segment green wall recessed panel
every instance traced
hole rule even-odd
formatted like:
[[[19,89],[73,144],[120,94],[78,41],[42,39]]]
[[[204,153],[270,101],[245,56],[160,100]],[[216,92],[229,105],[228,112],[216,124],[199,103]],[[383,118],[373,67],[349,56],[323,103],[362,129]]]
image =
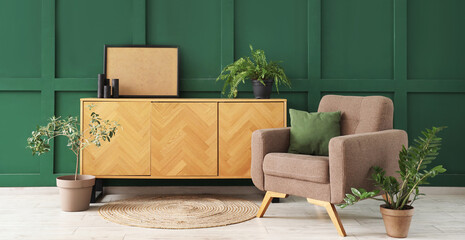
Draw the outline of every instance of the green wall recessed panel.
[[[35,0],[1,0],[0,5],[0,77],[40,77],[41,73],[41,1]]]
[[[323,79],[393,79],[393,0],[354,0],[350,1],[344,0],[323,0],[322,3],[322,24],[321,28],[322,34],[321,52],[322,76]]]
[[[31,174],[40,172],[40,157],[32,156],[31,151],[26,149],[27,143],[27,138],[31,136],[31,132],[35,130],[37,125],[41,124],[41,96],[40,92],[24,92],[14,91],[8,92],[4,91],[0,91],[0,111],[3,115],[0,118],[1,133],[0,142],[1,149],[0,166],[0,174]]]
[[[264,50],[267,56],[268,60],[279,61],[283,61],[279,64],[283,66],[288,77],[300,79],[307,78],[307,10],[307,1],[303,0],[284,1],[280,0],[258,0],[254,1],[246,0],[235,0],[234,19],[235,28],[234,29],[234,51],[235,59],[245,56],[250,56],[249,44],[252,44],[254,48]]]
[[[413,144],[413,139],[420,136],[422,130],[436,126],[446,126],[448,127],[437,135],[443,138],[443,141],[439,156],[431,165],[435,165],[442,164],[447,170],[446,174],[465,174],[465,159],[462,153],[465,147],[465,143],[462,138],[465,132],[464,118],[465,114],[465,110],[462,106],[465,102],[465,93],[410,93],[408,96],[408,124],[409,142]],[[433,178],[430,182],[435,185],[447,185],[447,182],[439,181],[442,177],[437,180]]]
[[[408,35],[407,39],[408,67],[408,79],[458,79],[465,80],[465,30],[464,26],[465,20],[465,1],[461,0],[408,0]]]
[[[88,92],[74,91],[72,92],[56,92],[55,97],[55,115],[65,117],[71,116],[75,116],[80,117],[80,98],[89,98],[96,97],[96,92]],[[75,170],[75,157],[74,153],[67,148],[67,138],[58,138],[55,140],[54,151],[54,173],[73,173]]]
[[[147,43],[155,45],[179,45],[180,78],[206,78],[217,77],[221,69],[221,64],[220,60],[221,54],[221,29],[220,25],[221,21],[221,1],[215,0],[148,0],[147,5]]]
[[[104,44],[132,44],[132,1],[122,0],[82,0],[78,1],[56,0],[56,76],[62,78],[73,78],[94,77],[103,72],[103,54]]]

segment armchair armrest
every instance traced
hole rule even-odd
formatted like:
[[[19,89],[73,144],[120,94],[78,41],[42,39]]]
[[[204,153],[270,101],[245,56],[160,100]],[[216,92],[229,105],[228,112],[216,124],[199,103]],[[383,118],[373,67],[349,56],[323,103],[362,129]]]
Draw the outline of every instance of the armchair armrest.
[[[408,141],[407,134],[404,130],[387,130],[383,131],[357,134],[348,135],[332,138],[329,143],[329,166],[330,176],[331,198],[331,203],[342,203],[346,193],[350,193],[350,187],[363,188],[367,190],[374,190],[371,174],[374,172],[370,169],[374,166],[379,166],[386,170],[386,175],[395,175],[398,168],[398,155],[404,144],[407,148]]]
[[[271,129],[262,129],[254,131],[252,135],[251,146],[251,174],[252,180],[256,187],[260,189],[260,190],[264,190],[264,183],[263,162],[265,155],[272,152],[287,152],[289,147],[289,142],[290,128],[273,128]]]

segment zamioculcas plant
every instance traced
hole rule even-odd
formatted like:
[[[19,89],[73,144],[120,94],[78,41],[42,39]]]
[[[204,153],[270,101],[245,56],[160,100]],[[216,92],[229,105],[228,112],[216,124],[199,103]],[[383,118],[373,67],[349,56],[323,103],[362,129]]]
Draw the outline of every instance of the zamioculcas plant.
[[[398,178],[385,175],[386,171],[379,167],[374,167],[374,173],[372,177],[378,189],[370,191],[360,188],[351,188],[352,194],[346,194],[345,203],[338,205],[343,208],[364,199],[373,199],[385,202],[380,209],[383,217],[388,235],[395,237],[406,237],[413,212],[413,204],[422,194],[419,190],[419,186],[423,184],[428,184],[427,179],[447,171],[441,164],[430,168],[428,167],[436,158],[439,153],[442,139],[435,135],[446,127],[432,127],[432,129],[427,129],[423,131],[421,136],[414,140],[414,144],[407,148],[403,147],[399,154],[398,166],[399,164]],[[383,199],[374,198],[382,191]],[[409,217],[408,220],[401,220],[403,217]],[[403,211],[410,211],[408,212],[401,213]]]
[[[346,194],[345,203],[338,206],[343,208],[364,199],[373,198],[379,194],[380,190],[383,190],[384,199],[376,199],[384,202],[387,208],[391,209],[400,210],[410,208],[415,201],[422,195],[419,191],[419,185],[424,184],[428,184],[427,179],[435,176],[447,170],[440,165],[427,169],[429,164],[435,159],[439,153],[442,139],[435,135],[446,127],[434,127],[421,132],[423,136],[414,140],[415,144],[407,148],[404,146],[399,154],[399,167],[400,183],[395,176],[385,176],[385,171],[379,167],[374,167],[374,173],[372,177],[376,185],[379,189],[368,192],[364,189],[360,189],[352,188],[352,194]]]

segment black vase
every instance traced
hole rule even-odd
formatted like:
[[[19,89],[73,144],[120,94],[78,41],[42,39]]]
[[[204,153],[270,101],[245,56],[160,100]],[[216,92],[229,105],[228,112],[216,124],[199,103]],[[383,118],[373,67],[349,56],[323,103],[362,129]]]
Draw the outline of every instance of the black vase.
[[[107,85],[105,85],[104,88],[104,98],[111,98],[111,86]]]
[[[264,86],[260,81],[256,80],[252,80],[253,90],[254,95],[256,99],[269,99],[272,91],[273,80],[264,80],[262,81],[266,84]]]
[[[105,75],[106,74],[98,74],[98,95],[97,93],[98,98],[103,98],[104,96],[104,88],[106,80]]]
[[[119,79],[112,79],[112,94],[113,98],[119,98]]]

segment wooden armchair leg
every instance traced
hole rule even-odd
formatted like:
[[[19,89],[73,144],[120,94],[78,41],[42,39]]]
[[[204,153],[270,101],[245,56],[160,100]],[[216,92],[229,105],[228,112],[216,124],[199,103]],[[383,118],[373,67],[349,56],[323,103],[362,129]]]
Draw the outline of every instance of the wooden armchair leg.
[[[334,204],[332,204],[329,202],[321,201],[308,198],[307,197],[307,201],[312,204],[325,207],[326,210],[330,218],[337,230],[339,235],[343,237],[347,236],[343,226]]]
[[[281,193],[279,193],[275,192],[267,191],[265,195],[261,205],[257,214],[258,219],[259,218],[263,217],[263,216],[271,202],[273,198],[285,198],[289,195]]]

